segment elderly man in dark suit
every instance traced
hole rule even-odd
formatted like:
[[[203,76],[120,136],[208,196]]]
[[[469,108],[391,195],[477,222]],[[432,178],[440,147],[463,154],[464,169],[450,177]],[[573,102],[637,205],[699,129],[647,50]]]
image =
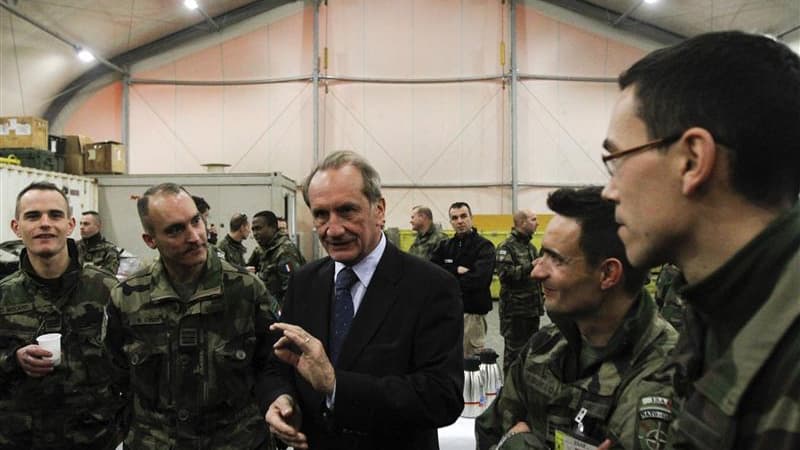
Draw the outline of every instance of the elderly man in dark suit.
[[[311,211],[316,230],[329,257],[308,264],[293,274],[285,300],[281,322],[270,327],[282,335],[275,345],[269,396],[272,401],[265,415],[273,434],[295,448],[330,449],[438,449],[437,428],[453,423],[463,407],[462,308],[457,282],[452,275],[425,260],[405,254],[388,242],[382,232],[385,210],[378,173],[362,158],[353,152],[337,152],[328,156],[307,178],[302,191]]]

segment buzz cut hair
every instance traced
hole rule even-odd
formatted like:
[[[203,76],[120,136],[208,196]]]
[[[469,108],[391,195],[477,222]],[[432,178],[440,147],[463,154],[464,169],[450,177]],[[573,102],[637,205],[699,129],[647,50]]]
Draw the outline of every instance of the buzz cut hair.
[[[154,231],[152,225],[148,219],[149,215],[149,198],[158,195],[178,195],[183,192],[192,198],[191,194],[182,186],[171,182],[166,182],[151,187],[147,189],[137,202],[137,209],[140,220],[144,230],[149,234],[153,234]]]
[[[459,201],[460,202],[456,202],[452,203],[448,209],[448,214],[454,209],[467,208],[469,216],[472,217],[472,213],[471,208],[468,203]]]
[[[262,218],[267,226],[273,229],[278,229],[278,219],[274,212],[267,210],[257,212],[254,216],[254,220],[256,218]]]
[[[248,223],[248,218],[246,214],[242,213],[237,213],[232,216],[229,224],[231,232],[235,232],[240,230],[244,226]]]
[[[89,215],[94,217],[98,224],[102,224],[102,220],[98,212],[93,210],[90,210],[82,212],[82,216],[84,216]]]
[[[66,212],[69,217],[72,214],[71,207],[64,191],[54,184],[46,181],[36,181],[29,184],[19,192],[16,198],[15,211],[15,218],[19,218],[21,202],[21,198],[28,192],[33,190],[48,191],[54,191],[59,193],[64,200],[66,207]]]
[[[412,210],[421,215],[432,221],[433,219],[432,210],[428,207],[420,205],[412,207]]]

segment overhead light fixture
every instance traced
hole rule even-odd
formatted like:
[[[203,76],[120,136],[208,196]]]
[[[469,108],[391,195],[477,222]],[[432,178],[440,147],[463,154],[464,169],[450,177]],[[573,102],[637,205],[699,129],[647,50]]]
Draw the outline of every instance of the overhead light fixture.
[[[87,63],[91,62],[95,60],[95,56],[89,51],[87,49],[81,48],[78,52],[78,58],[82,61],[86,63]]]
[[[644,2],[650,4],[654,4],[658,2],[658,0],[644,0]]]
[[[197,0],[184,0],[183,4],[186,8],[190,10],[197,11],[202,14],[206,21],[214,27],[217,32],[221,30],[220,26],[216,23],[198,3]]]

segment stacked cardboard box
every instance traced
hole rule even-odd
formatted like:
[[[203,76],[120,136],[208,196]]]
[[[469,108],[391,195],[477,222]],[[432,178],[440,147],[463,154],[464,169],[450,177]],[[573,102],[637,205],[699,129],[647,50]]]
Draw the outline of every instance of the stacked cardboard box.
[[[78,135],[69,135],[63,137],[66,139],[65,156],[65,172],[76,175],[84,175],[84,159],[83,148],[92,143],[92,139],[86,136]]]
[[[18,149],[22,148],[44,150],[49,150],[48,133],[48,122],[40,118],[29,116],[20,116],[18,117],[0,117],[0,148],[10,149],[8,148]]]
[[[84,158],[83,162],[84,166],[84,170],[86,174],[123,174],[126,172],[125,161],[125,146],[118,142],[109,141],[85,145],[84,148]]]

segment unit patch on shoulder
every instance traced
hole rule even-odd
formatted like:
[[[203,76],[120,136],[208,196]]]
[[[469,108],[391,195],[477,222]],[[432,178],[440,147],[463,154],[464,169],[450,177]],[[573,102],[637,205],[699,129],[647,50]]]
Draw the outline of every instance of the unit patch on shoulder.
[[[637,449],[646,450],[660,450],[666,448],[669,426],[673,418],[672,401],[670,398],[659,396],[644,396],[639,399],[636,419],[637,423],[636,429],[637,435]]]

